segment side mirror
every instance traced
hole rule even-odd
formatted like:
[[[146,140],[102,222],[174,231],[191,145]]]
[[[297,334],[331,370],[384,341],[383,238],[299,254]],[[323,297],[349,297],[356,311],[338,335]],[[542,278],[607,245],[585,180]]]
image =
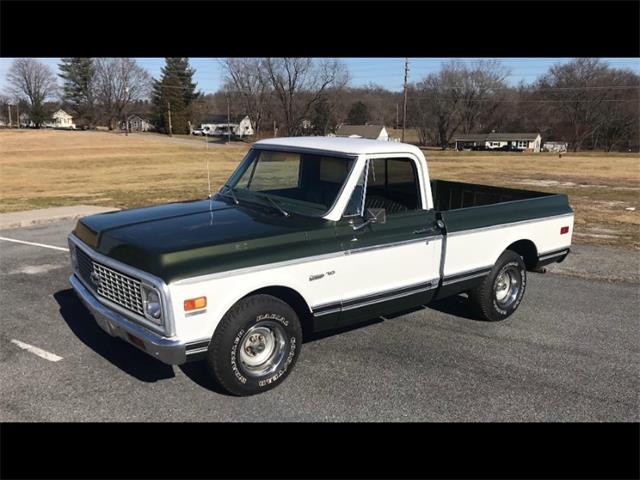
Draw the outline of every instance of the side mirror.
[[[352,219],[351,223],[353,230],[359,230],[372,223],[386,224],[386,210],[383,208],[368,208],[365,213],[364,221],[359,224],[355,224]]]

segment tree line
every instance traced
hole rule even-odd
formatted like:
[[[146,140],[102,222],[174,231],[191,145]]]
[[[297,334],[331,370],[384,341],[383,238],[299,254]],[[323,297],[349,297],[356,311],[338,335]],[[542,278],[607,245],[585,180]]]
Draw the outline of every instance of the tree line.
[[[55,99],[79,121],[90,128],[101,124],[115,130],[130,112],[146,114],[159,132],[188,134],[191,127],[199,125],[211,113],[247,114],[251,120],[257,137],[270,136],[324,135],[334,132],[339,124],[379,124],[396,128],[402,124],[402,92],[393,92],[373,83],[363,87],[350,86],[349,71],[344,63],[336,59],[289,58],[230,58],[218,60],[223,73],[223,85],[216,93],[206,94],[198,90],[188,58],[166,58],[159,78],[154,79],[132,58],[62,58],[57,79],[50,67],[33,59],[15,59],[7,75],[8,95],[0,99],[3,106],[12,102],[38,127],[51,115],[46,103]],[[532,83],[510,86],[507,80],[511,72],[498,60],[452,61],[443,63],[438,71],[407,85],[407,127],[415,129],[421,145],[448,148],[457,135],[470,133],[507,132],[540,132],[545,141],[566,141],[574,151],[586,149],[611,150],[638,150],[640,143],[640,76],[629,69],[614,68],[599,59],[580,58],[556,64]]]

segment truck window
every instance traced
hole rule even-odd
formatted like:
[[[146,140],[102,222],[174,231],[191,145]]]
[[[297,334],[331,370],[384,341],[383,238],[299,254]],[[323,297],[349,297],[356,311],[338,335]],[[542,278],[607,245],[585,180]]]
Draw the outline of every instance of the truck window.
[[[421,200],[416,165],[411,159],[373,159],[369,160],[364,208],[385,208],[387,215],[398,214],[421,209]],[[362,206],[362,201],[364,185],[364,171],[354,189],[344,213],[345,217],[363,215]]]
[[[233,187],[241,200],[244,193],[248,194],[247,200],[251,199],[250,191],[264,196],[271,196],[277,198],[287,211],[313,216],[322,216],[333,206],[355,162],[353,158],[335,157],[306,153],[252,149],[239,168],[233,175],[229,182]]]
[[[366,199],[365,204],[367,208],[385,208],[388,215],[421,209],[421,201],[419,184],[415,162],[410,159],[392,158],[394,159],[375,159],[371,161],[368,175]]]

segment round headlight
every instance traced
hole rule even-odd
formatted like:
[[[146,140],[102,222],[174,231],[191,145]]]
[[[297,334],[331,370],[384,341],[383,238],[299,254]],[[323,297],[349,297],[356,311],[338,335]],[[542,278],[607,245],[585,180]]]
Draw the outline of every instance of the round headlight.
[[[160,299],[158,294],[156,290],[146,288],[145,291],[146,296],[145,305],[145,311],[146,315],[152,319],[156,320],[160,319],[162,314],[161,307]]]

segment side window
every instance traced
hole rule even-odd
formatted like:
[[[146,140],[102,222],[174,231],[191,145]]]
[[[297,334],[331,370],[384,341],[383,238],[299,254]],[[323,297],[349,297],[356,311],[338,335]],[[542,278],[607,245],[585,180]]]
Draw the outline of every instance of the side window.
[[[391,215],[421,209],[422,203],[416,166],[414,160],[401,158],[392,158],[390,159],[376,159],[371,161],[368,176],[366,198],[366,208],[383,208],[387,211],[387,215]]]

